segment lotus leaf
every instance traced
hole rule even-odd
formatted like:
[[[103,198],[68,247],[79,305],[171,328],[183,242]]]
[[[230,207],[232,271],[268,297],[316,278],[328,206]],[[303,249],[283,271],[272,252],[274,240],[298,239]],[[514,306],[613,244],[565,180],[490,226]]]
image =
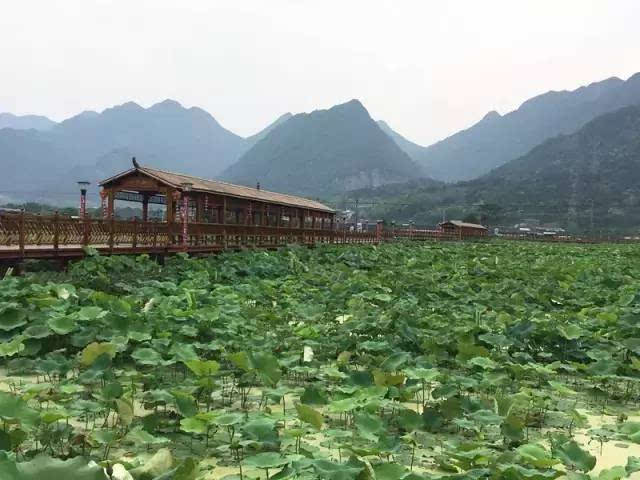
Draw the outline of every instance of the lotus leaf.
[[[566,465],[572,469],[580,470],[586,473],[592,470],[596,464],[596,457],[592,455],[587,451],[582,449],[575,441],[570,441],[559,447],[557,451],[557,455],[562,461]]]
[[[552,458],[550,453],[542,446],[537,444],[533,444],[529,443],[518,447],[517,451],[521,458],[525,463],[537,468],[548,468],[558,463],[559,460]]]
[[[26,311],[18,305],[10,304],[10,306],[4,307],[0,312],[0,330],[10,331],[27,323],[26,316],[27,318]]]
[[[301,403],[296,403],[295,407],[298,413],[298,417],[304,422],[308,423],[318,430],[322,428],[324,421],[321,413],[309,406]]]
[[[108,354],[111,359],[115,358],[116,352],[116,346],[113,344],[108,342],[100,343],[96,342],[92,342],[84,348],[82,352],[80,361],[82,365],[86,366],[90,366],[100,355],[104,354]]]
[[[0,357],[9,357],[19,353],[25,350],[25,346],[23,342],[24,337],[18,336],[7,342],[0,342]]]
[[[48,320],[48,325],[53,331],[59,335],[65,335],[70,333],[77,328],[77,324],[74,318],[70,316],[57,316]]]
[[[146,347],[142,347],[135,350],[130,356],[139,363],[143,365],[158,365],[162,363],[162,356],[155,350],[151,348]]]

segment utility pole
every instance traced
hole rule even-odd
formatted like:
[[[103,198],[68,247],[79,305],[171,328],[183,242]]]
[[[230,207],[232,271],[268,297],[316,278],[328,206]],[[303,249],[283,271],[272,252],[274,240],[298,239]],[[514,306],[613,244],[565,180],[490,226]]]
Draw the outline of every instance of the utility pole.
[[[355,229],[357,232],[358,227],[359,217],[359,198],[356,198],[355,203]]]
[[[594,201],[592,197],[591,201],[590,218],[590,228],[591,236],[594,237],[594,210],[593,212],[594,206]]]

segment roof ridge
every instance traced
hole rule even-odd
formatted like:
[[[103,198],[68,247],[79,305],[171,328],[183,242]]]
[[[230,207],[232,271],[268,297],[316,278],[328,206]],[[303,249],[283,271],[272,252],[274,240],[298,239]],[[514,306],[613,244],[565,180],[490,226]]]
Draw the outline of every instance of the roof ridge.
[[[209,182],[215,182],[235,187],[245,188],[251,190],[258,192],[270,193],[284,196],[292,198],[296,198],[314,201],[317,201],[315,200],[300,196],[279,192],[255,188],[243,185],[240,185],[225,181],[221,180],[213,179],[209,179],[202,177],[175,172],[170,171],[151,167],[141,166],[142,169],[148,169],[153,170],[164,173],[186,177]]]

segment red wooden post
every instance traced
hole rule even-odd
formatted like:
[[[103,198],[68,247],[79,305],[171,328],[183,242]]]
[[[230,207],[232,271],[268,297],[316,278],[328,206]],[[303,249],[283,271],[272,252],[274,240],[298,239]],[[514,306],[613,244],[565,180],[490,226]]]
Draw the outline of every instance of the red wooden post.
[[[89,244],[89,226],[90,218],[85,215],[82,220],[83,228],[83,246],[88,246]]]
[[[226,224],[227,210],[227,201],[226,197],[227,196],[223,197],[222,216],[222,221],[219,223]]]
[[[24,209],[22,209],[20,214],[19,225],[19,247],[20,255],[24,257],[25,241],[24,220],[24,216],[25,214]]]
[[[109,238],[108,242],[110,251],[112,252],[114,247],[115,222],[114,215],[111,215],[109,219]]]
[[[143,195],[142,210],[142,221],[147,223],[148,219],[148,212],[149,198],[149,194],[144,193]]]
[[[382,230],[383,224],[382,220],[378,220],[376,224],[376,242],[379,243],[381,242],[382,238]]]
[[[183,194],[182,216],[183,224],[183,247],[186,252],[189,246],[188,231],[188,197],[185,191]]]
[[[53,247],[56,252],[59,248],[59,214],[57,210],[56,210],[54,214],[53,221]]]
[[[100,192],[101,203],[102,217],[104,219],[108,218],[109,213],[108,212],[108,192],[103,189]]]
[[[346,232],[347,230],[346,219],[347,218],[343,217],[343,237],[342,242],[343,244],[346,243]]]
[[[133,229],[132,244],[132,248],[134,248],[134,250],[137,246],[137,236],[138,226],[137,217],[134,217],[133,222]]]

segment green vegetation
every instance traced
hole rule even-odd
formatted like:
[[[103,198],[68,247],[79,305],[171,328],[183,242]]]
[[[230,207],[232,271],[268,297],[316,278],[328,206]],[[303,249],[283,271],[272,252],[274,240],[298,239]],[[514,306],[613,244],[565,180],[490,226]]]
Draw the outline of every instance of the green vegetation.
[[[79,215],[79,208],[75,207],[59,207],[52,205],[33,202],[27,202],[25,203],[7,203],[0,206],[8,209],[23,210],[28,214],[47,215],[54,215],[57,211],[60,216],[75,216]],[[131,207],[117,207],[115,210],[115,217],[119,219],[125,219],[142,218],[142,209]],[[87,208],[87,215],[92,218],[103,218],[102,207],[96,208]],[[152,217],[155,212],[151,210]]]
[[[91,257],[72,265],[68,273],[44,272],[0,280],[0,354],[4,376],[0,385],[0,479],[103,479],[126,468],[135,479],[377,479],[553,479],[566,474],[572,480],[624,478],[639,470],[640,422],[635,414],[640,396],[640,254],[635,246],[583,246],[488,243],[484,244],[388,244],[378,247],[287,249],[276,252],[241,252],[200,259],[177,257],[160,266],[146,257]]]

